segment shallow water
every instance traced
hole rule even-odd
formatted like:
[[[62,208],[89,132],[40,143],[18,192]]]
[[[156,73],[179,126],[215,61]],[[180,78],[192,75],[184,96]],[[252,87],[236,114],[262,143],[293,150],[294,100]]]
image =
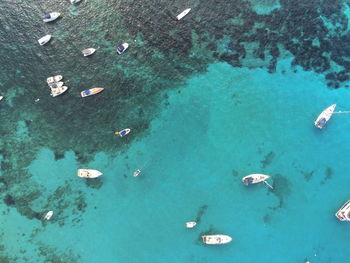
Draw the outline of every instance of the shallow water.
[[[312,262],[346,262],[345,252],[350,242],[346,231],[348,224],[337,220],[334,214],[349,197],[347,186],[349,165],[346,159],[349,149],[347,128],[350,120],[347,114],[334,115],[322,132],[313,126],[314,119],[327,106],[337,102],[337,110],[348,110],[347,67],[348,4],[336,1],[331,6],[317,1],[303,4],[299,1],[199,2],[184,3],[124,1],[84,1],[73,7],[67,2],[48,2],[4,1],[0,3],[0,54],[3,62],[0,66],[0,92],[6,97],[0,103],[1,161],[0,180],[1,208],[0,262],[233,262],[303,262],[307,258]],[[62,74],[70,90],[58,98],[51,98],[45,83],[46,76]],[[200,236],[205,233],[221,233],[233,236],[233,242],[224,246],[211,247],[201,244]],[[272,190],[263,185],[244,187],[240,178],[251,173],[265,173],[271,175]],[[89,181],[75,176],[78,168],[98,169],[105,174],[98,179]],[[48,10],[62,12],[62,18],[50,24],[42,24],[39,17]],[[104,93],[84,99],[79,98],[79,91],[93,86],[105,87]],[[171,18],[190,5],[194,9],[180,23]],[[35,40],[47,33],[53,33],[53,39],[43,48]],[[115,52],[116,45],[126,41],[130,43],[130,48],[120,57]],[[86,58],[79,52],[86,47],[100,47],[93,56]],[[133,129],[130,134],[122,138],[112,133],[127,127]],[[195,229],[185,229],[185,221],[198,221]],[[55,215],[46,223],[41,219],[50,209]],[[137,168],[143,172],[136,179],[132,175]]]

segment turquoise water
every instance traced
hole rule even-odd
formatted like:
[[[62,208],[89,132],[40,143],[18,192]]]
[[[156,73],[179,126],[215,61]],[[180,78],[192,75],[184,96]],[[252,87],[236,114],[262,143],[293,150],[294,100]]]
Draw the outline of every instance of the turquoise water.
[[[349,114],[335,114],[323,130],[315,129],[313,122],[322,110],[336,102],[338,110],[350,110],[348,83],[350,66],[348,62],[349,4],[338,0],[331,3],[273,0],[228,1],[204,2],[198,1],[170,3],[166,0],[141,2],[137,0],[113,1],[83,0],[79,5],[71,6],[68,1],[41,1],[29,2],[18,0],[0,2],[0,94],[5,97],[0,103],[0,197],[0,262],[126,262],[131,263],[198,262],[294,262],[331,263],[348,261],[345,252],[350,243],[347,223],[338,221],[334,214],[350,197],[348,188]],[[46,77],[61,73],[69,87],[67,94],[51,99],[45,81]],[[240,179],[250,173],[265,173],[271,176],[272,190],[263,185],[245,187]],[[233,237],[232,243],[221,246],[205,246],[199,237],[204,234],[226,234]],[[76,175],[78,168],[98,169],[105,175],[95,180],[85,180]],[[62,18],[50,24],[42,24],[39,16],[48,11],[62,11]],[[96,86],[106,87],[103,93],[83,100],[78,96],[81,90]],[[35,40],[47,33],[53,33],[53,38],[47,46],[39,47]],[[173,16],[189,6],[193,7],[191,13],[180,22],[174,20]],[[121,57],[114,52],[118,43],[130,42],[130,47]],[[93,56],[84,59],[79,52],[86,47],[99,48]],[[115,136],[114,131],[131,127],[131,133],[123,138]],[[55,213],[50,221],[42,221],[43,216],[51,209]],[[184,228],[187,221],[195,221],[199,224],[193,229]],[[137,168],[143,172],[136,178],[132,176]]]

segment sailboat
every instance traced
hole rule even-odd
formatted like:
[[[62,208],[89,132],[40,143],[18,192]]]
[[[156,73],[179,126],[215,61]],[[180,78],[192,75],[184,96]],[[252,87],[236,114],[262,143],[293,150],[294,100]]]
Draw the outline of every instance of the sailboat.
[[[330,106],[323,111],[322,112],[318,117],[314,123],[316,127],[322,129],[330,119],[331,118],[336,106],[336,104],[334,104]]]
[[[246,185],[256,184],[262,182],[263,182],[267,185],[272,189],[274,188],[269,184],[266,181],[266,180],[271,177],[269,175],[261,174],[251,174],[242,178],[242,182]]]
[[[217,235],[206,235],[202,236],[202,239],[205,244],[213,245],[224,244],[228,243],[232,241],[232,238],[230,236],[226,235],[223,235],[219,234]]]

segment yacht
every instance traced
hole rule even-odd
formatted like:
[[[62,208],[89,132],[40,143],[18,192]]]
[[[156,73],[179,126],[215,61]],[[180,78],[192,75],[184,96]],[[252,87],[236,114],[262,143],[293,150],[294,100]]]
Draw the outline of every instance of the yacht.
[[[206,235],[202,236],[202,239],[205,244],[214,245],[220,244],[224,244],[228,243],[232,241],[232,238],[230,236],[226,235],[222,235],[218,234],[219,235]]]
[[[270,178],[270,176],[262,174],[251,174],[242,178],[242,182],[246,185],[254,184],[258,183],[263,182],[269,178]]]
[[[115,132],[115,134],[120,136],[121,137],[122,137],[128,134],[129,132],[130,134],[131,129],[127,128],[128,129],[124,129],[120,131]]]
[[[85,90],[81,92],[81,97],[85,97],[97,94],[103,91],[105,89],[103,88],[90,88],[92,89]]]
[[[316,127],[322,129],[326,124],[329,120],[331,118],[336,106],[336,104],[334,104],[330,106],[323,111],[322,112],[318,117],[314,123]]]
[[[60,13],[58,12],[53,12],[51,13],[45,14],[43,17],[43,22],[50,22],[56,20],[60,15]]]
[[[51,96],[54,97],[58,96],[62,94],[68,90],[68,87],[66,86],[60,86],[62,87],[51,88]]]
[[[128,43],[124,43],[122,44],[119,46],[118,46],[117,50],[116,50],[118,54],[120,54],[124,53],[127,48],[128,48],[129,44]]]
[[[61,81],[60,82],[56,82],[49,84],[49,87],[52,88],[57,88],[62,87],[64,83]]]
[[[45,36],[39,39],[38,41],[40,45],[44,45],[49,42],[52,36],[50,35],[45,35]]]
[[[180,20],[188,14],[191,10],[191,8],[188,8],[186,9],[177,16],[176,15],[177,20]]]
[[[100,171],[92,169],[78,169],[78,176],[84,178],[96,178],[102,175],[102,173]]]
[[[63,76],[61,75],[57,75],[52,77],[47,78],[47,83],[50,85],[52,83],[61,81],[63,78]]]
[[[85,56],[89,56],[93,54],[93,53],[97,50],[93,48],[90,48],[82,50],[83,55]]]
[[[339,210],[335,215],[340,221],[350,221],[350,200],[346,202]]]

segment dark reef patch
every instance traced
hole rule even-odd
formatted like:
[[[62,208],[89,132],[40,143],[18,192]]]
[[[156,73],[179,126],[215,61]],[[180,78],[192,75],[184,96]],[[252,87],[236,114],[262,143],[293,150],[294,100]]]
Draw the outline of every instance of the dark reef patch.
[[[87,179],[85,180],[85,184],[89,187],[95,189],[100,189],[102,187],[103,183],[101,179],[102,178],[96,178],[94,179]]]
[[[315,171],[308,172],[302,171],[300,172],[303,174],[306,181],[310,181],[310,180],[312,177]]]
[[[271,151],[272,152],[270,152],[266,155],[265,156],[263,160],[261,161],[261,165],[262,169],[266,168],[267,166],[271,164],[275,156],[275,153]]]
[[[208,206],[206,205],[202,205],[204,206],[201,206],[198,210],[195,222],[200,223],[202,218],[202,217],[205,213],[208,208]]]
[[[63,154],[65,153],[59,152],[54,152],[54,157],[56,161],[60,159],[63,159],[65,155]]]
[[[325,184],[326,181],[330,180],[333,176],[334,173],[332,168],[331,167],[327,167],[325,170],[325,176],[324,178],[321,182],[321,184]]]
[[[276,207],[271,207],[271,209],[275,210],[275,209],[284,207],[284,199],[290,195],[292,191],[291,189],[291,185],[289,181],[285,176],[278,174],[274,176],[273,175],[274,182],[273,180],[273,185],[274,189],[270,191],[279,199],[279,205]]]

